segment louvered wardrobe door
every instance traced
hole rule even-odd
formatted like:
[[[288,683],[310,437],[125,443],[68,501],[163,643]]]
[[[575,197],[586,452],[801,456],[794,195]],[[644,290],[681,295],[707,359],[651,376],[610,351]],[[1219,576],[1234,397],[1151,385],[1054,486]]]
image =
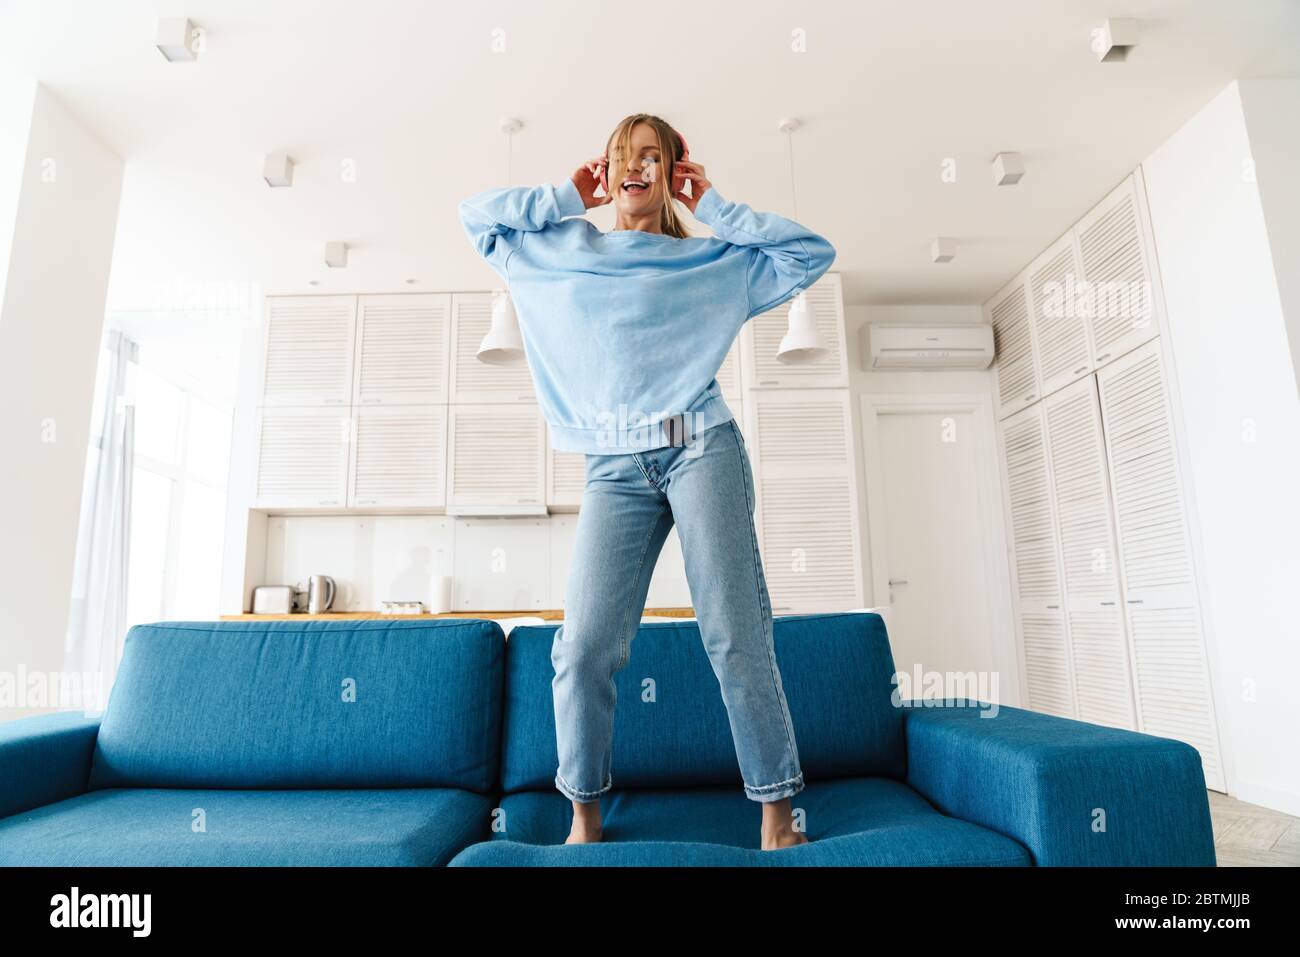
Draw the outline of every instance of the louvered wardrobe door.
[[[448,508],[484,506],[506,509],[517,506],[523,511],[534,511],[545,502],[545,477],[543,421],[537,405],[517,404],[479,404],[449,406],[449,431]]]
[[[1091,375],[1044,400],[1050,468],[1064,579],[1069,641],[1079,720],[1136,730],[1129,656],[1120,591],[1105,453],[1095,381]]]
[[[840,611],[863,606],[861,540],[848,390],[755,390],[748,393],[745,415],[748,426],[745,434],[757,491],[756,518],[764,570],[774,614],[789,614]]]
[[[258,434],[259,453],[255,507],[340,507],[346,504],[351,423],[350,408],[316,407],[262,408],[259,413]]]
[[[1170,415],[1159,345],[1155,340],[1097,372],[1113,494],[1125,606],[1131,640],[1139,725],[1142,732],[1184,740],[1201,753],[1207,785],[1224,790],[1218,735],[1182,480]]]
[[[1023,273],[986,303],[985,309],[994,332],[995,348],[994,364],[997,371],[999,417],[1003,418],[1025,407],[1040,397],[1039,377],[1029,315],[1027,285]]]
[[[452,401],[456,403],[536,402],[536,394],[530,369],[523,357],[510,365],[495,365],[482,362],[477,357],[479,346],[490,329],[493,297],[487,293],[457,294],[452,297],[451,376]]]
[[[739,340],[745,354],[742,370],[746,387],[753,388],[842,388],[849,386],[844,313],[840,273],[828,271],[807,290],[807,298],[816,325],[829,349],[828,354],[814,361],[791,364],[781,362],[777,357],[779,346],[787,331],[791,300],[747,321],[741,328]]]
[[[1073,234],[1068,232],[1035,261],[1028,270],[1032,324],[1038,356],[1042,395],[1048,395],[1092,372],[1092,355],[1086,323],[1076,308],[1081,277]]]
[[[446,405],[354,407],[353,456],[349,502],[352,506],[409,507],[442,507],[445,502]]]
[[[355,376],[355,405],[393,405],[442,404],[448,401],[449,352],[451,296],[447,294],[361,295],[358,300],[357,349]]]
[[[350,405],[353,385],[353,360],[356,308],[356,296],[266,296],[265,372],[263,406]]]
[[[1159,330],[1154,314],[1152,261],[1135,179],[1131,174],[1117,189],[1079,221],[1074,230],[1080,252],[1082,273],[1088,284],[1092,316],[1090,320],[1094,369],[1153,338]]]
[[[546,501],[548,506],[569,509],[577,508],[580,504],[585,487],[586,475],[586,458],[584,454],[557,450],[553,448],[549,440],[550,432],[547,427],[547,490]]]
[[[1041,403],[1033,405],[1002,421],[1002,458],[1015,571],[1016,615],[1021,633],[1029,709],[1072,718],[1076,713],[1055,517]]]

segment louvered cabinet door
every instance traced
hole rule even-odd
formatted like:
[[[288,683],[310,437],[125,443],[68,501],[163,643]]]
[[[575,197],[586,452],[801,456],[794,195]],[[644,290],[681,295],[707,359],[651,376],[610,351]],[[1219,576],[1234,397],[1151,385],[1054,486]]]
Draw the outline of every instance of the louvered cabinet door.
[[[447,405],[353,407],[353,435],[349,503],[357,507],[442,507],[445,503]]]
[[[1043,401],[1058,540],[1060,548],[1078,719],[1136,731],[1129,653],[1121,599],[1104,443],[1095,380],[1091,375]]]
[[[356,356],[354,378],[354,405],[418,405],[445,404],[448,400],[449,352],[451,296],[447,294],[392,294],[358,296]]]
[[[744,356],[741,363],[744,387],[749,388],[845,388],[849,385],[842,285],[839,272],[827,272],[807,290],[807,298],[816,325],[829,349],[828,354],[816,361],[787,364],[778,360],[777,354],[780,344],[787,332],[791,300],[749,320],[742,326],[739,337]]]
[[[1125,610],[1131,639],[1139,728],[1144,732],[1186,741],[1200,752],[1208,785],[1219,790],[1225,789],[1218,734],[1182,481],[1158,341],[1146,344],[1097,372],[1113,497]]]
[[[1148,341],[1158,333],[1152,290],[1154,276],[1153,261],[1134,176],[1130,175],[1121,185],[1077,223],[1074,230],[1080,254],[1083,279],[1087,282],[1094,369],[1098,368]]]
[[[745,438],[756,486],[756,520],[764,571],[774,615],[840,611],[863,606],[861,540],[849,394],[847,390],[753,390],[745,398]]]
[[[346,504],[350,439],[352,424],[350,407],[333,408],[315,407],[261,407],[258,419],[258,461],[254,507],[266,508],[285,507],[292,508],[341,507]]]
[[[451,359],[451,402],[462,404],[508,402],[535,404],[537,400],[531,372],[523,357],[509,365],[495,365],[482,362],[477,357],[479,346],[490,329],[493,297],[487,293],[454,294],[452,298]]]
[[[263,406],[351,405],[353,386],[353,361],[356,309],[356,296],[268,296],[266,300],[266,335],[264,343],[264,361]]]
[[[1021,637],[1029,706],[1033,710],[1073,718],[1077,712],[1055,518],[1042,406],[1037,403],[1003,420],[1001,431],[1001,454],[1007,512],[1011,526],[1016,616]]]
[[[449,405],[449,455],[447,501],[449,507],[490,506],[507,509],[512,506],[535,509],[545,503],[544,422],[536,405],[512,404]]]
[[[1081,276],[1073,233],[1066,233],[1027,269],[1031,319],[1037,351],[1042,395],[1048,395],[1092,372],[1092,353],[1087,325],[1078,308]]]
[[[1037,361],[1029,314],[1027,283],[1023,273],[986,303],[985,310],[994,332],[995,348],[994,366],[997,373],[997,394],[999,418],[1004,418],[1024,408],[1041,397],[1041,392]]]
[[[548,426],[546,447],[547,459],[547,487],[546,502],[548,506],[567,509],[580,507],[586,479],[586,454],[556,450],[551,444]]]

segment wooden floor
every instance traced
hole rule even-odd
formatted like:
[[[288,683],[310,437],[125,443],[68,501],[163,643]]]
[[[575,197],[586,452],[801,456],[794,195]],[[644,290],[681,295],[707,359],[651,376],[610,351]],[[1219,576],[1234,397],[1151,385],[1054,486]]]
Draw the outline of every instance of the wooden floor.
[[[1209,796],[1218,866],[1300,866],[1300,818],[1241,801],[1210,789]]]

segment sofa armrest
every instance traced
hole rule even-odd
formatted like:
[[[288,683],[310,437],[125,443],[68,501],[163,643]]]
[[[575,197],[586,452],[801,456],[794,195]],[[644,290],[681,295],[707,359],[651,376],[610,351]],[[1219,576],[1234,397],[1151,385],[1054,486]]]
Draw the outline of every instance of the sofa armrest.
[[[43,714],[0,723],[0,819],[12,815],[84,793],[87,788],[92,757],[101,719],[78,711]]]
[[[1006,706],[949,701],[945,703],[912,701],[902,707],[907,755],[906,783],[946,814],[995,830],[1026,845],[1038,866],[1215,866],[1216,860],[1208,796],[1199,752],[1184,742]]]

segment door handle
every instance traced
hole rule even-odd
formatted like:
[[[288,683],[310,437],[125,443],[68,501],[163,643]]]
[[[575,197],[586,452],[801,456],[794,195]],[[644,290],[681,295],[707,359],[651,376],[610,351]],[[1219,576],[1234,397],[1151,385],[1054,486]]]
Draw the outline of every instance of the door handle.
[[[904,579],[889,579],[887,583],[891,586],[904,584],[908,584],[908,580]]]

